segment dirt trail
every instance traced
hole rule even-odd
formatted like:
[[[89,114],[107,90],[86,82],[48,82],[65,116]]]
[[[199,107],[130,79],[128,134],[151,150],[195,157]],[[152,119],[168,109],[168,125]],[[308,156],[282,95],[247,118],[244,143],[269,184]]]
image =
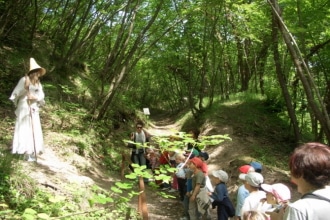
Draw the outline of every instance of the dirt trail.
[[[153,188],[147,184],[145,189],[147,197],[146,200],[147,200],[148,216],[150,220],[178,220],[182,217],[183,209],[183,205],[180,200],[178,192],[171,192],[159,190]],[[172,121],[166,119],[164,120],[160,120],[148,123],[147,130],[152,136],[167,136],[175,134],[180,129],[179,125]],[[171,196],[175,198],[164,198],[159,194],[166,194]],[[137,204],[137,201],[132,204]]]

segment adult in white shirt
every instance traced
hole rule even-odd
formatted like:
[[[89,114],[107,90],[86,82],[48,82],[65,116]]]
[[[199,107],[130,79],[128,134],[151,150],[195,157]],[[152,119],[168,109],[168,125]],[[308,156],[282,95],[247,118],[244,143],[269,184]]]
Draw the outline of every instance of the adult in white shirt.
[[[283,219],[281,216],[277,219],[290,220],[328,220],[330,212],[330,147],[320,143],[313,142],[304,144],[296,149],[290,158],[289,165],[291,173],[291,181],[297,185],[298,192],[302,194],[302,198],[293,203],[289,204],[285,211]],[[282,212],[278,215],[284,214]]]

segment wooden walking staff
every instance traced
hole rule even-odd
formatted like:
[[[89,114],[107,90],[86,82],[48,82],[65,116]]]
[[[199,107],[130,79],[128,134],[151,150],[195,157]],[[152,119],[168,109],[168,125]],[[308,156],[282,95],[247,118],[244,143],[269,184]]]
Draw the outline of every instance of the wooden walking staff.
[[[138,199],[138,210],[142,216],[142,219],[144,220],[148,220],[148,212],[147,208],[146,197],[144,181],[142,176],[140,176],[139,179],[139,187],[140,193]]]
[[[33,120],[32,110],[31,106],[31,102],[29,88],[30,80],[29,82],[29,77],[27,76],[25,76],[26,80],[25,81],[25,88],[27,91],[27,100],[29,108],[29,114],[31,123],[33,143],[35,158],[35,162],[37,162],[37,156],[35,140],[35,136]]]
[[[28,100],[29,109],[30,113],[30,117],[32,130],[33,146],[34,146],[35,162],[37,162],[37,155],[36,148],[35,139],[34,128],[33,119],[31,106],[30,104],[30,100]]]

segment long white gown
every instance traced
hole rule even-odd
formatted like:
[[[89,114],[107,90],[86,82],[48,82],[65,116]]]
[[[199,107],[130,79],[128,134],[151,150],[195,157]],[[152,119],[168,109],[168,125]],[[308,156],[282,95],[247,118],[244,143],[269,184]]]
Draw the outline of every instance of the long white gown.
[[[39,106],[44,104],[44,94],[41,83],[34,85],[31,84],[29,87],[29,93],[38,99],[32,101],[29,106],[27,95],[27,91],[24,87],[26,78],[22,77],[18,83],[9,99],[14,102],[16,108],[15,112],[16,116],[16,119],[14,135],[12,149],[12,153],[23,154],[31,154],[34,152],[39,153],[43,151],[44,142],[43,141],[43,135],[40,121],[39,110]]]

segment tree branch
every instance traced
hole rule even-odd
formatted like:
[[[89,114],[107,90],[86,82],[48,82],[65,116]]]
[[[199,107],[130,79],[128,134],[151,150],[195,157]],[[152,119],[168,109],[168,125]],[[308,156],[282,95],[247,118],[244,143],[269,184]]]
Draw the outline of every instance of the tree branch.
[[[324,48],[326,45],[330,43],[330,39],[320,44],[314,46],[310,49],[310,53],[309,54],[308,53],[306,57],[307,59],[309,58],[319,51],[319,50]]]

